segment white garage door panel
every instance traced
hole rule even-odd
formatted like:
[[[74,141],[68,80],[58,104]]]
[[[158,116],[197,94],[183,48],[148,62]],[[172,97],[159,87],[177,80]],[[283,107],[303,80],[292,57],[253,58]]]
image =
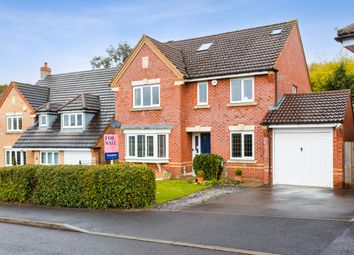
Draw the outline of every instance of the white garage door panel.
[[[332,130],[327,128],[325,129],[300,129],[292,130],[284,129],[274,130],[274,176],[273,178],[274,184],[283,184],[328,187],[332,187],[333,163],[333,151]]]
[[[92,164],[92,162],[91,151],[64,151],[64,164],[79,165],[81,160],[81,164],[86,165]]]

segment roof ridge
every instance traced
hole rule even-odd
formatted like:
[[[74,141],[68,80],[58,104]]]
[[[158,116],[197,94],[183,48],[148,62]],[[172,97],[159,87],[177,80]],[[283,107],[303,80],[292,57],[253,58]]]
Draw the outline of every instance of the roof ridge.
[[[219,33],[209,35],[201,36],[190,38],[178,40],[174,40],[165,42],[162,42],[167,45],[171,43],[180,42],[192,40],[205,38],[215,36],[228,34],[238,32],[244,31],[257,29],[267,27],[284,24],[297,22],[297,19],[292,19],[292,20],[281,22],[270,24],[260,26],[252,27],[236,30]]]
[[[88,73],[91,72],[108,71],[111,71],[116,69],[116,70],[120,69],[117,67],[113,67],[109,68],[103,68],[95,69],[85,70],[69,72],[65,73],[51,74],[46,76],[46,77],[61,76],[67,75],[70,74]],[[46,79],[45,77],[44,81]],[[39,81],[41,81],[40,79]]]
[[[350,92],[350,89],[342,89],[340,90],[330,90],[326,91],[310,92],[298,93],[294,94],[290,93],[285,93],[284,96],[291,96],[302,95],[306,95],[323,94],[333,94],[341,92]]]

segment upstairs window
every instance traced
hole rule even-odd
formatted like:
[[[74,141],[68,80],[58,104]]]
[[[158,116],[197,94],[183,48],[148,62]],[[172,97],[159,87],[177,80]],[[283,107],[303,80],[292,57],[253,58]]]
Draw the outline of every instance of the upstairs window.
[[[211,47],[213,43],[211,42],[209,43],[205,43],[201,45],[200,46],[197,50],[198,51],[203,51],[207,50]]]
[[[39,124],[40,122],[40,127],[47,127],[48,123],[48,116],[46,115],[40,115]]]
[[[198,100],[197,104],[200,105],[208,105],[208,83],[206,82],[201,82],[203,83],[198,83],[198,89],[197,94]]]
[[[81,113],[70,113],[66,114],[63,114],[63,127],[66,128],[82,128],[83,126],[83,114]]]
[[[134,101],[133,107],[135,108],[148,107],[156,107],[160,106],[160,84],[156,84],[152,85],[147,85],[136,87],[133,88],[133,95]]]
[[[8,116],[7,119],[7,131],[11,132],[18,131],[22,131],[23,125],[23,117],[21,116]]]
[[[296,85],[292,85],[292,94],[296,94],[297,92],[297,86]]]
[[[245,78],[241,79],[233,79],[231,80],[230,91],[230,101],[231,103],[250,102],[254,102],[254,79],[252,78]]]

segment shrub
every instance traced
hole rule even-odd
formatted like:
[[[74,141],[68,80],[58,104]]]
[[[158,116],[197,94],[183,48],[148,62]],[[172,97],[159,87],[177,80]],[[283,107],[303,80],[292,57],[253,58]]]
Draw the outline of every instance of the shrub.
[[[197,175],[198,171],[203,170],[205,173],[205,178],[208,180],[213,178],[218,179],[219,179],[221,174],[223,170],[223,159],[221,156],[214,154],[201,154],[194,157],[193,162],[193,170]]]
[[[202,170],[200,170],[196,173],[197,177],[205,177],[205,172]]]
[[[48,166],[19,166],[0,169],[0,201],[30,201],[33,203],[53,206],[78,207],[103,208],[115,207],[116,208],[140,208],[155,204],[155,195],[156,189],[154,173],[145,165],[131,164],[122,163],[113,165],[99,166],[68,165]]]
[[[0,168],[0,200],[3,201],[24,202],[29,200],[32,194],[33,189],[35,184],[35,177],[34,179],[35,171],[35,167],[31,166],[15,166],[13,167],[4,167]]]
[[[237,168],[235,171],[235,175],[238,176],[242,176],[243,171],[242,170],[241,168]]]

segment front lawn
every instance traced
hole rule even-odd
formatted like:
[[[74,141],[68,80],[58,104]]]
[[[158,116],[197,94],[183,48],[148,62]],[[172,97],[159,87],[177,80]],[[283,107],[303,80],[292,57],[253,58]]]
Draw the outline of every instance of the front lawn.
[[[208,188],[209,187],[207,185],[203,185],[195,184],[190,180],[158,180],[160,181],[156,181],[156,202],[159,204],[163,203],[183,197],[195,192]]]

